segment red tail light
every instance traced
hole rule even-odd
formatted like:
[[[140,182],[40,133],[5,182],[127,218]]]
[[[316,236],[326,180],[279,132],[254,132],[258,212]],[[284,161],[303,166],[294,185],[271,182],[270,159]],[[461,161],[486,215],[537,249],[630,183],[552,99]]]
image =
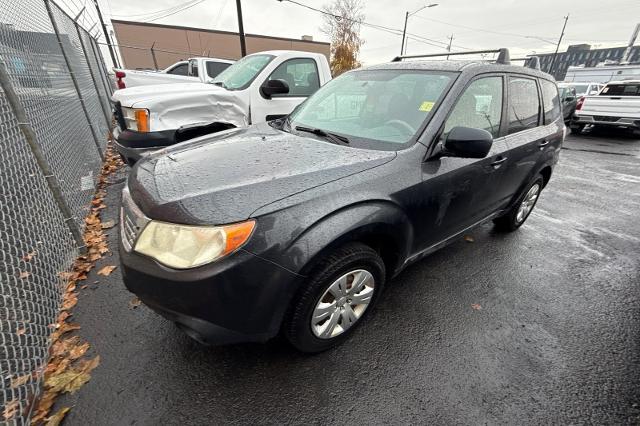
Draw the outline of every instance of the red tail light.
[[[126,73],[122,71],[117,71],[115,72],[116,82],[118,89],[122,89],[126,88],[125,82],[124,82],[123,78],[126,77]]]
[[[582,107],[584,102],[585,98],[584,96],[581,96],[577,102],[576,106],[576,110],[581,110]]]

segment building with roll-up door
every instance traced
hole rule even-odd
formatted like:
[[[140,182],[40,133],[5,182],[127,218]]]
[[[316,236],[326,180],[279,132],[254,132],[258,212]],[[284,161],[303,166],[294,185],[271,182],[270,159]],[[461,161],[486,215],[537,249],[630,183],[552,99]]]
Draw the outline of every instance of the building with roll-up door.
[[[111,20],[113,26],[124,68],[133,69],[162,69],[178,61],[194,56],[202,56],[231,59],[239,59],[241,55],[239,35],[235,32],[213,30],[179,26],[116,20]],[[311,36],[304,36],[300,39],[296,39],[252,34],[245,34],[247,54],[269,50],[298,50],[324,54],[329,60],[330,48],[330,43],[314,41]]]

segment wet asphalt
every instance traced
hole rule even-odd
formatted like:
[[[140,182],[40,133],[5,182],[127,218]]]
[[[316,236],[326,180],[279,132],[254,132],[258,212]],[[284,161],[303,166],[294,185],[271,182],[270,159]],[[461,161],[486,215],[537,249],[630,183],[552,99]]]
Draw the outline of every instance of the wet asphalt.
[[[516,234],[496,234],[489,223],[469,233],[475,241],[461,239],[409,268],[389,284],[375,311],[344,345],[319,355],[307,356],[296,352],[283,341],[222,347],[203,347],[187,338],[175,326],[144,307],[131,308],[132,295],[125,290],[118,269],[108,278],[91,275],[74,312],[74,321],[82,324],[81,335],[91,343],[93,353],[101,355],[101,365],[93,372],[91,381],[75,394],[61,399],[58,406],[73,405],[65,425],[180,424],[395,424],[418,423],[445,424],[640,424],[640,139],[608,133],[567,137],[558,167],[527,223]],[[123,184],[110,186],[104,220],[117,219],[118,193]],[[109,231],[110,247],[116,251],[117,227]],[[116,254],[101,261],[98,266],[117,264]]]

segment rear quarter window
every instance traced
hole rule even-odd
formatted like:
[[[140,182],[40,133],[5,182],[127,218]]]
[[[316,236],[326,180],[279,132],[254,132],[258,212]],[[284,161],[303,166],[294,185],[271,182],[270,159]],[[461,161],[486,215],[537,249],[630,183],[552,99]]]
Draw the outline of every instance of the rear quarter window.
[[[558,90],[556,84],[547,80],[540,80],[542,90],[544,114],[544,123],[549,124],[555,121],[561,114],[561,106],[558,94]]]

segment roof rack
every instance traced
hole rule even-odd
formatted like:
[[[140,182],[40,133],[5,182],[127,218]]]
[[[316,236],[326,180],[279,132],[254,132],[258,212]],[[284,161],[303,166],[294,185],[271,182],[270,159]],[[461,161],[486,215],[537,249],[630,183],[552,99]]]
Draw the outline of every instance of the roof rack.
[[[533,56],[529,56],[521,58],[515,58],[511,60],[514,61],[524,61],[524,66],[530,68],[537,70],[541,70],[540,60],[541,59],[537,56],[531,55]]]
[[[476,51],[456,52],[448,52],[435,54],[413,55],[408,55],[398,56],[393,59],[392,62],[399,62],[404,59],[423,58],[431,57],[448,56],[470,55],[474,54],[495,53],[499,53],[498,58],[494,61],[499,64],[510,65],[510,59],[509,50],[506,48],[499,48],[501,49],[480,50]]]

